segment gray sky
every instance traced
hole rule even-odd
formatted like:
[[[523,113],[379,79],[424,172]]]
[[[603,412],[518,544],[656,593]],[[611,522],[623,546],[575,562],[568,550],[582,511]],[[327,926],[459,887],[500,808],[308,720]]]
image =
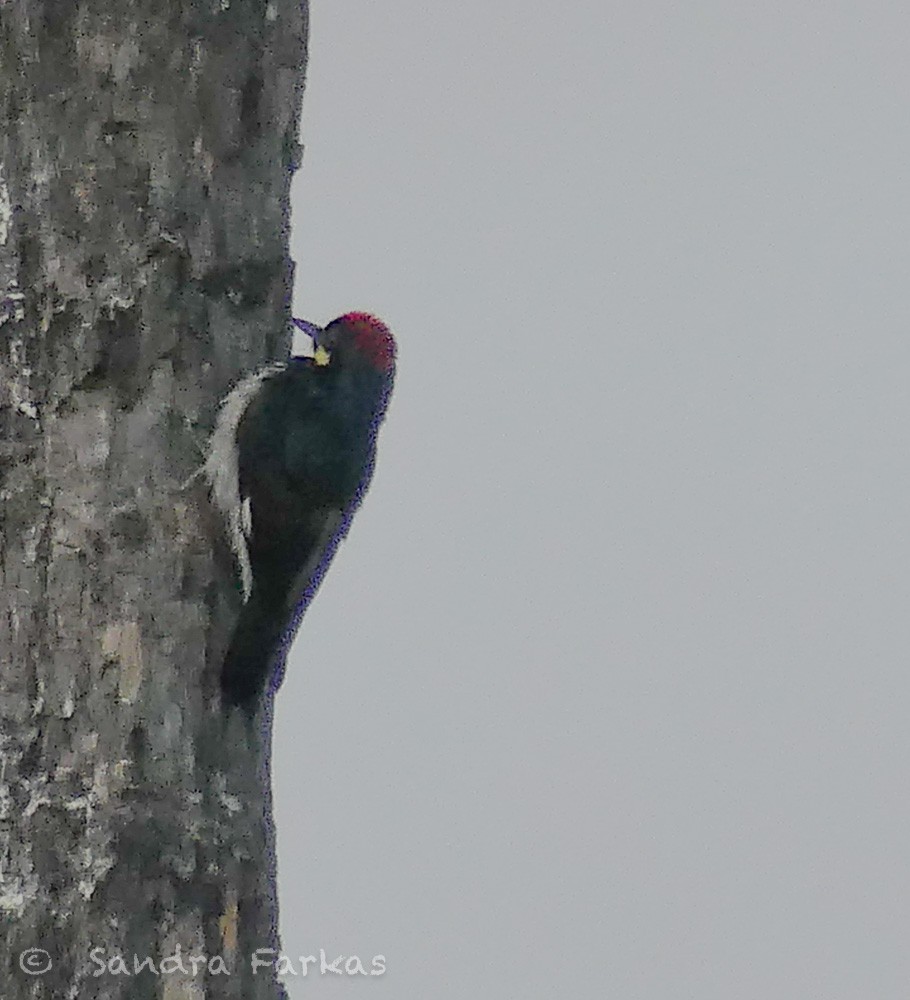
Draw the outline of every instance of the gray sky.
[[[609,996],[630,1000],[899,1000],[910,987],[910,814],[908,465],[910,133],[907,123],[909,10],[899,3],[423,3],[314,2],[310,70],[304,108],[305,162],[293,189],[298,314],[323,322],[353,307],[378,312],[398,333],[401,366],[372,489],[300,633],[279,700],[275,769],[284,952],[386,957],[386,975],[364,980],[288,977],[289,995],[440,1000]]]

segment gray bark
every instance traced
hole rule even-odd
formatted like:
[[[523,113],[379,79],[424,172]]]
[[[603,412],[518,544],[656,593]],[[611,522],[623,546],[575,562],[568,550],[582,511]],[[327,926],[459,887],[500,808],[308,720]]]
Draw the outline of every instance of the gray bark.
[[[183,486],[199,465],[218,401],[238,374],[286,353],[292,272],[287,247],[289,183],[298,154],[297,123],[305,62],[307,10],[298,0],[0,0],[0,701],[0,971],[3,997],[276,997],[282,993],[269,969],[251,970],[251,953],[277,943],[268,763],[269,710],[252,725],[221,711],[217,670],[239,603],[236,572],[201,480]],[[174,956],[223,958],[195,972],[98,973],[101,962]]]

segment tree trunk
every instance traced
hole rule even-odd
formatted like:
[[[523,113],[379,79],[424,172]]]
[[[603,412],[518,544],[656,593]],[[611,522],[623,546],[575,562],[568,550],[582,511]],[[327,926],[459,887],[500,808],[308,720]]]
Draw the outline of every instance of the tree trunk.
[[[297,124],[305,60],[307,7],[298,0],[0,0],[0,589],[0,914],[3,929],[2,994],[6,998],[276,997],[283,994],[270,967],[251,967],[255,949],[276,947],[275,881],[268,760],[270,710],[252,723],[221,708],[217,672],[240,601],[234,564],[200,478],[185,485],[199,465],[218,401],[238,374],[287,351],[292,272],[287,247],[290,180],[298,153]],[[155,964],[134,975],[134,959]]]

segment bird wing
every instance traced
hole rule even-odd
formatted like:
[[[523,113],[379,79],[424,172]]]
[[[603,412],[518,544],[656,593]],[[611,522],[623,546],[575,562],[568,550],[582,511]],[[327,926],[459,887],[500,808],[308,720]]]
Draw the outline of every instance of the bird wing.
[[[273,577],[254,582],[249,599],[242,608],[222,666],[221,683],[225,698],[231,704],[248,704],[264,687],[276,666],[283,661],[296,630],[324,575],[338,542],[345,532],[348,521],[343,510],[333,508],[314,514],[305,534],[309,548],[303,562],[293,574],[279,582]],[[257,531],[254,523],[253,539]]]
[[[350,521],[344,509],[328,508],[311,518],[312,528],[310,536],[312,541],[309,553],[287,591],[286,608],[290,631],[294,631],[321,583],[338,546],[347,531]]]

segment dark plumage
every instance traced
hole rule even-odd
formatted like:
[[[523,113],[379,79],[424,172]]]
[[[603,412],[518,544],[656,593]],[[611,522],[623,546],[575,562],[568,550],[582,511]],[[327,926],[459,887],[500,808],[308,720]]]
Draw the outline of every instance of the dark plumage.
[[[314,338],[314,357],[294,357],[284,365],[273,365],[240,384],[224,402],[206,468],[215,500],[224,510],[246,597],[222,669],[222,693],[229,704],[250,704],[262,690],[284,650],[290,629],[304,612],[371,479],[378,428],[385,411],[394,376],[395,345],[385,325],[365,313],[350,313],[330,323],[325,329],[309,328]],[[236,473],[215,455],[227,447],[217,436],[233,436],[236,443]]]

